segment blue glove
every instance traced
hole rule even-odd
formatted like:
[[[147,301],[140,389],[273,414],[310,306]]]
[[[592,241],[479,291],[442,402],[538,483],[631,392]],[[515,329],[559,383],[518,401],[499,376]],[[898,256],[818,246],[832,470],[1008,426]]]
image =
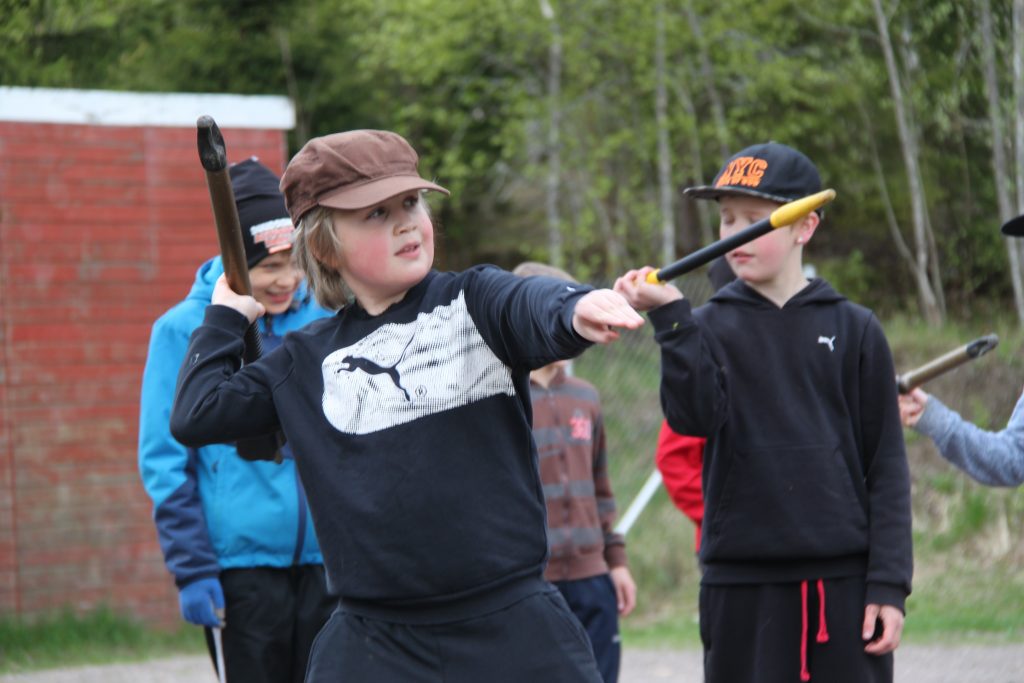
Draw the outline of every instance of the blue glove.
[[[179,598],[181,613],[184,619],[192,624],[214,628],[224,626],[217,616],[214,609],[223,610],[225,605],[223,590],[220,581],[216,578],[203,578],[188,584],[180,589]]]

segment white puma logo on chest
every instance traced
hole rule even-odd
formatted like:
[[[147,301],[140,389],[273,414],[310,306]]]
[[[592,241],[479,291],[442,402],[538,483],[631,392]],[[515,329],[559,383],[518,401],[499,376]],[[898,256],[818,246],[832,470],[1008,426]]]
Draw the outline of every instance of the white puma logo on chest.
[[[828,346],[830,352],[834,352],[834,343],[836,336],[829,337],[823,336],[819,336],[817,342]]]

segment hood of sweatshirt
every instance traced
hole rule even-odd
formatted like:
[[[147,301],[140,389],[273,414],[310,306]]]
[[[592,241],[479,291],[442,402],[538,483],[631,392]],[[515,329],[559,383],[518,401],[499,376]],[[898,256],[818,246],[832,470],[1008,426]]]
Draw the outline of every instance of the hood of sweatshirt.
[[[779,310],[778,306],[741,280],[737,279],[724,286],[711,298],[709,302],[734,304],[759,309],[766,309]],[[783,309],[829,304],[845,301],[845,297],[832,288],[826,281],[820,278],[814,278],[802,289],[787,301]]]

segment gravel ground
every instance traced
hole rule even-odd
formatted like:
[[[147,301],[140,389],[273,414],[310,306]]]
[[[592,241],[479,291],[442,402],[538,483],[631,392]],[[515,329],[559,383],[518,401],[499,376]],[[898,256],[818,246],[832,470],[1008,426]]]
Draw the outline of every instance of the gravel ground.
[[[898,652],[896,663],[896,683],[1024,683],[1024,644],[994,646],[937,646],[903,645]],[[217,683],[209,659],[203,656],[191,656],[152,660],[141,663],[53,670],[43,672],[0,676],[0,683],[182,683]],[[619,683],[701,682],[700,652],[696,650],[650,650],[626,649]]]

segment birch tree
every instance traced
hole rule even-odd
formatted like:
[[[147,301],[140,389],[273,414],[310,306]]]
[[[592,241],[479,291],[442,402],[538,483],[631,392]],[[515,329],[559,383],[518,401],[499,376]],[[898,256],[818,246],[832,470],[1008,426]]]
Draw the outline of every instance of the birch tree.
[[[660,0],[656,4],[655,19],[655,107],[657,135],[659,203],[661,215],[662,263],[671,263],[675,258],[674,190],[672,180],[672,164],[667,107],[668,103],[666,83],[664,2]]]
[[[1014,108],[1014,127],[1017,152],[1016,156],[1017,198],[1017,214],[1024,214],[1024,0],[1014,0],[1013,30],[1014,42],[1014,100],[1016,104]],[[1020,238],[1014,238],[1018,241],[1010,248],[1018,253],[1017,266],[1014,275],[1019,281],[1021,277],[1020,270],[1021,263],[1024,259]],[[1024,325],[1024,316],[1021,316],[1021,324]]]
[[[913,271],[923,315],[930,325],[939,326],[943,321],[943,315],[929,277],[930,263],[929,235],[923,184],[920,172],[916,147],[904,100],[904,92],[888,28],[888,19],[879,0],[872,0],[880,45],[883,52],[893,103],[901,149],[907,177],[911,203],[915,256],[915,265]]]
[[[560,159],[561,93],[562,45],[561,29],[553,8],[549,0],[539,0],[541,14],[548,23],[550,31],[550,40],[548,52],[548,76],[547,81],[548,121],[547,142],[548,168],[546,180],[546,214],[548,230],[549,260],[555,267],[562,267],[564,262],[563,249],[563,242],[559,217]]]
[[[1006,156],[1006,143],[1000,103],[1000,96],[996,66],[995,42],[990,0],[980,0],[979,8],[982,38],[981,43],[983,69],[992,141],[992,153],[991,158],[1000,224],[1015,216],[1011,194],[1012,175]],[[1018,320],[1024,325],[1024,292],[1021,281],[1019,252],[1016,239],[1007,237],[1006,244]],[[1019,72],[1017,60],[1018,50],[1014,49],[1014,69]],[[1018,196],[1018,210],[1024,210]],[[1021,114],[1018,110],[1016,120],[1021,120]],[[1015,43],[1020,44],[1019,36]]]

